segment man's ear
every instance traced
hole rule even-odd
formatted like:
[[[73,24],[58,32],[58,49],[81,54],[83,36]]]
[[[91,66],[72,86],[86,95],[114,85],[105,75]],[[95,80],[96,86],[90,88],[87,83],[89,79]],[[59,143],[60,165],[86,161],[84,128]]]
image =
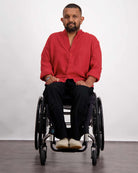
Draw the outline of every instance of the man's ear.
[[[63,22],[63,18],[59,19]]]
[[[84,17],[82,15],[81,20],[81,25],[84,20]]]

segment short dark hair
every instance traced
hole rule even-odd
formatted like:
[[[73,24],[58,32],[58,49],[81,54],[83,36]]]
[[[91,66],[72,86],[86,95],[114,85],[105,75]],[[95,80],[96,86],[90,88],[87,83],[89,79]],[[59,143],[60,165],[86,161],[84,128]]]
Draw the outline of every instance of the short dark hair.
[[[76,4],[72,3],[71,3],[67,5],[66,5],[64,9],[67,8],[78,8],[81,14],[82,14],[82,10],[80,6]],[[64,10],[63,9],[63,11],[64,11]]]

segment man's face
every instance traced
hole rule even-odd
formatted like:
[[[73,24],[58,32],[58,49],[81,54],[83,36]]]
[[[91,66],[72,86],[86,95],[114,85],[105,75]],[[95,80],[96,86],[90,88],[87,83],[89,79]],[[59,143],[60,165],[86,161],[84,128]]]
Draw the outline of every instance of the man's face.
[[[70,33],[75,32],[79,30],[80,26],[82,23],[84,19],[84,17],[82,17],[80,12],[78,8],[65,8],[63,12],[63,18],[61,18],[61,22],[62,21],[64,26],[67,31],[68,32]]]

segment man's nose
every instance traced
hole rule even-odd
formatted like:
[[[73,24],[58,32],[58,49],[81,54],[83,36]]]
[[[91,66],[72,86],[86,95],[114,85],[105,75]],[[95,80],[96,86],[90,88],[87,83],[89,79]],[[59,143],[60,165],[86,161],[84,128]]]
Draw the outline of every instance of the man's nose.
[[[74,20],[72,16],[70,16],[69,21],[69,22],[73,22]]]

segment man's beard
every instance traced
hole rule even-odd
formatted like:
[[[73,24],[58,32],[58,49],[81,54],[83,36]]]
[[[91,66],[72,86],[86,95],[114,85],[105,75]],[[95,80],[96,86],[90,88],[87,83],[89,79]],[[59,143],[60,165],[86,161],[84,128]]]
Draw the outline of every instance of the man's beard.
[[[71,33],[79,30],[80,26],[81,25],[77,26],[76,27],[76,23],[70,22],[70,23],[69,22],[65,28],[67,32]],[[74,27],[69,27],[70,24],[75,24],[74,25]]]

